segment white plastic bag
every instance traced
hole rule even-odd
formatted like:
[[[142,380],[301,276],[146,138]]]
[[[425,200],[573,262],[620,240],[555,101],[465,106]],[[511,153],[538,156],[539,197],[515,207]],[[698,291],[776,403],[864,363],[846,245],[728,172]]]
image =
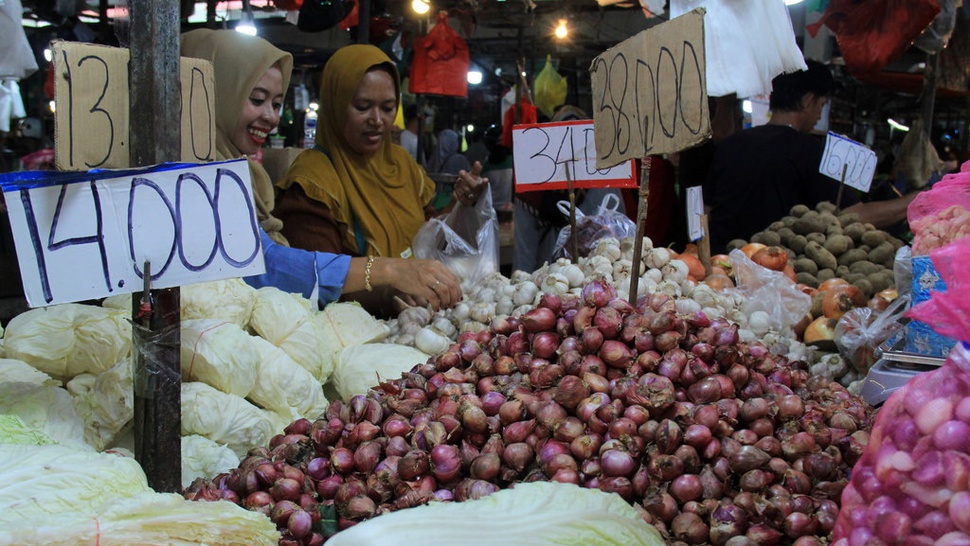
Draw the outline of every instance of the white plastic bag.
[[[611,193],[604,196],[595,214],[585,215],[577,206],[575,212],[576,216],[577,250],[579,257],[588,256],[593,250],[600,239],[611,237],[621,240],[636,235],[636,223],[619,210],[621,201],[617,194]],[[567,225],[559,232],[552,256],[553,260],[564,257],[575,260],[570,251],[571,226]],[[557,207],[568,219],[570,215],[570,204],[567,200],[557,201]]]
[[[420,229],[411,243],[416,258],[440,260],[461,279],[464,292],[478,284],[480,280],[497,271],[499,264],[499,243],[497,214],[494,210],[490,191],[485,191],[473,207],[458,204],[448,213],[442,217],[429,220]]]

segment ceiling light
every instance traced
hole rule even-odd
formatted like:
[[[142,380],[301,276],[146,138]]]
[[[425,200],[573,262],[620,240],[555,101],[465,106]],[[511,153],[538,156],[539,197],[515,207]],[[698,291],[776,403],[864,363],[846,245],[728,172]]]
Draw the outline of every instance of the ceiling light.
[[[555,29],[554,33],[556,38],[562,40],[568,37],[569,31],[566,19],[559,19],[558,24]]]
[[[482,83],[483,79],[483,73],[478,70],[469,70],[467,73],[467,80],[468,84],[473,85],[478,85]]]
[[[427,14],[430,10],[430,3],[426,0],[412,0],[411,5],[412,10],[416,13],[420,15]]]
[[[903,125],[891,118],[890,117],[887,121],[891,128],[904,132],[907,132],[911,129],[907,126]]]
[[[243,0],[243,8],[241,17],[235,28],[236,31],[245,34],[252,36],[257,35],[257,30],[254,22],[254,18],[251,7],[248,0]]]
[[[799,4],[803,2],[803,0],[784,0],[785,5],[787,6],[791,6]]]
[[[753,108],[752,104],[750,100],[743,100],[742,103],[742,111],[747,114],[751,114],[753,112]]]

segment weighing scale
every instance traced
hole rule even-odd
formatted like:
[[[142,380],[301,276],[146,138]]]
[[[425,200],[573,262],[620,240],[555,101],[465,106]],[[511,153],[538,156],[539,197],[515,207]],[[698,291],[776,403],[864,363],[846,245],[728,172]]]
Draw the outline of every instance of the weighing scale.
[[[938,369],[945,361],[945,357],[930,356],[903,350],[907,342],[903,331],[896,335],[891,337],[877,349],[878,360],[870,369],[864,381],[860,394],[861,398],[874,407],[880,406],[897,389],[901,387],[911,378],[921,373]]]

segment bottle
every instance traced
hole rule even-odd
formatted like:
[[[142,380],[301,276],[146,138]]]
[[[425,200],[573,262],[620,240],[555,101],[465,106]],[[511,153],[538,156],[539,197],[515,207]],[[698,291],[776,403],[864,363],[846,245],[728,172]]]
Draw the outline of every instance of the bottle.
[[[304,137],[303,148],[313,148],[315,144],[315,137],[317,121],[317,112],[312,109],[307,109],[304,122]]]

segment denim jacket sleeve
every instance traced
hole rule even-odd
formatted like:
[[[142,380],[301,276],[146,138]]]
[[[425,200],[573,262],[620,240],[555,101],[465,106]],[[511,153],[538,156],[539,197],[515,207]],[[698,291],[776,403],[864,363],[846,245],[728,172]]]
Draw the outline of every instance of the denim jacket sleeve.
[[[271,286],[290,293],[298,293],[309,299],[316,299],[320,308],[339,298],[350,266],[351,256],[347,255],[308,251],[284,246],[272,241],[264,230],[260,231],[266,270],[264,274],[244,278],[245,282],[255,288]]]

